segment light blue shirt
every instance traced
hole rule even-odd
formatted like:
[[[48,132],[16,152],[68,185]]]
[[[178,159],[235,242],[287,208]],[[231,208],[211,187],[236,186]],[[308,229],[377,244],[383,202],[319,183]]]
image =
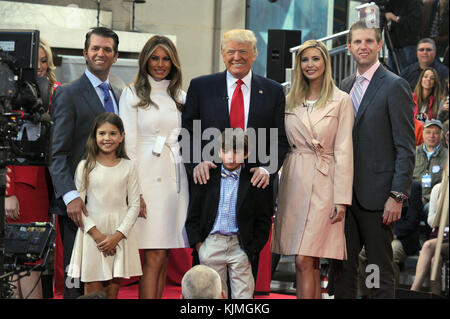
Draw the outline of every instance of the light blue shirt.
[[[241,167],[235,171],[238,177],[236,179],[230,176],[225,177],[221,177],[220,199],[216,219],[214,225],[210,233],[212,234],[217,233],[224,235],[233,235],[237,234],[239,230],[236,219],[236,207]],[[230,172],[222,166],[222,172],[230,173]]]
[[[95,90],[103,106],[104,102],[104,94],[101,88],[99,88],[99,85],[103,83],[100,79],[99,79],[87,69],[86,68],[85,73],[85,74],[91,83]],[[66,206],[73,200],[79,197],[81,197],[80,196],[77,191],[78,190],[72,190],[63,195],[63,200],[66,205]],[[119,115],[118,111],[118,107],[114,97],[113,91],[109,90],[113,102],[114,108],[114,113]],[[105,82],[110,86],[109,81],[109,77],[108,77]]]
[[[90,81],[94,88],[102,104],[104,105],[104,95],[103,90],[99,87],[103,82],[99,79],[87,69],[86,68],[85,73],[85,74]],[[114,112],[115,114],[119,114],[118,107],[115,100],[114,95],[111,89],[109,91],[112,98],[113,103],[114,107]],[[105,82],[110,87],[109,77],[108,77]]]

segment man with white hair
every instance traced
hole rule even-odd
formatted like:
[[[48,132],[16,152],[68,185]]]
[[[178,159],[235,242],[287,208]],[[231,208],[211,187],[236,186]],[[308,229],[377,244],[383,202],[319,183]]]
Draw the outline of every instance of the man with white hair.
[[[253,154],[245,162],[245,166],[252,172],[251,187],[266,188],[268,192],[273,192],[273,180],[278,177],[277,173],[289,148],[284,125],[285,96],[281,85],[274,81],[258,75],[252,72],[251,68],[257,57],[258,53],[256,45],[257,39],[252,31],[243,29],[235,29],[227,32],[223,35],[221,43],[221,54],[226,68],[225,72],[221,72],[192,79],[188,90],[182,118],[182,127],[189,132],[190,146],[182,142],[182,150],[191,190],[194,184],[207,184],[210,177],[210,170],[218,168],[212,161],[215,154],[211,152],[203,152],[214,139],[214,135],[206,134],[209,138],[198,141],[193,138],[207,129],[214,128],[221,132],[228,128],[234,128],[239,127],[246,132],[253,131],[257,139],[248,145]],[[260,251],[255,250],[247,252],[252,268],[253,276],[256,283]],[[269,265],[267,271],[270,275],[270,251],[267,244],[262,253],[264,260],[263,265]],[[194,249],[194,264],[198,263],[197,249]],[[198,121],[201,125],[200,132],[194,132]],[[191,242],[191,247],[196,248],[196,242]],[[273,212],[273,200],[269,203]],[[201,142],[200,149],[194,146]],[[191,154],[188,159],[186,153]],[[269,238],[269,231],[265,237]]]
[[[207,266],[203,265],[196,265],[184,274],[181,284],[182,286],[182,299],[225,299],[224,293],[222,289],[221,279],[218,273],[213,269]]]

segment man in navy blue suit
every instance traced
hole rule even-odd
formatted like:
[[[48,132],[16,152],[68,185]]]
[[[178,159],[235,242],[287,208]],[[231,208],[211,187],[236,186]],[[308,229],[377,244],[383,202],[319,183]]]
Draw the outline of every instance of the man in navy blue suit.
[[[282,164],[289,147],[285,131],[284,122],[285,96],[281,85],[274,81],[257,75],[252,72],[251,67],[257,57],[256,38],[251,30],[235,29],[227,32],[223,35],[221,45],[221,53],[227,71],[210,75],[202,76],[192,79],[189,87],[182,117],[182,125],[189,133],[190,146],[183,147],[183,154],[190,183],[206,184],[210,177],[209,170],[217,167],[208,155],[216,155],[203,150],[213,140],[214,135],[200,141],[193,136],[198,136],[207,129],[214,128],[219,132],[231,127],[240,127],[248,133],[254,134],[256,138],[249,146],[251,155],[245,163],[252,174],[251,182],[254,187],[271,189],[273,180]],[[256,276],[257,261],[252,269]],[[195,147],[195,143],[202,143],[200,148]],[[200,122],[200,132],[195,132]],[[271,209],[273,209],[273,201],[270,201]]]

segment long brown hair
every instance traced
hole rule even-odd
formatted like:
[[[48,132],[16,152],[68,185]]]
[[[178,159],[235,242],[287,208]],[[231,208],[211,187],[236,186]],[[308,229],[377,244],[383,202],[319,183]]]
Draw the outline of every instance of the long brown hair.
[[[86,143],[86,147],[85,152],[83,157],[86,161],[84,167],[82,181],[83,181],[82,190],[87,190],[89,183],[89,175],[91,171],[95,168],[96,164],[96,158],[99,152],[99,148],[97,144],[96,139],[97,131],[98,127],[105,123],[108,123],[115,126],[119,130],[120,134],[124,134],[124,126],[122,121],[120,117],[113,113],[109,112],[105,112],[98,115],[95,119],[93,123]],[[118,158],[122,158],[129,159],[126,153],[125,148],[125,138],[116,149],[115,153]]]
[[[426,67],[421,73],[418,81],[415,88],[414,92],[416,96],[417,100],[417,107],[419,112],[422,105],[426,102],[427,106],[426,112],[428,112],[429,100],[430,96],[433,96],[433,103],[431,107],[431,113],[433,118],[436,118],[438,111],[439,106],[441,99],[441,83],[439,75],[435,69],[431,67]],[[432,71],[434,78],[434,86],[429,96],[423,96],[422,84],[422,80],[426,71]]]
[[[158,108],[158,105],[150,98],[151,86],[147,76],[149,76],[148,69],[148,62],[151,56],[157,47],[161,47],[167,52],[172,64],[171,70],[166,79],[171,81],[166,91],[173,100],[174,100],[179,111],[182,111],[183,105],[180,99],[181,94],[182,78],[181,67],[179,57],[174,43],[168,38],[164,36],[155,35],[147,41],[139,55],[139,70],[133,83],[135,87],[136,93],[140,100],[135,106],[143,108],[147,108],[152,105]]]
[[[309,80],[304,75],[301,69],[301,58],[304,51],[309,48],[315,48],[320,51],[325,65],[325,69],[323,75],[322,85],[319,98],[316,104],[316,108],[323,107],[327,101],[332,97],[335,87],[335,85],[331,73],[331,69],[330,56],[326,47],[322,42],[315,40],[309,40],[302,44],[302,45],[298,51],[295,60],[293,80],[292,88],[286,98],[286,109],[291,110],[300,105],[305,101],[309,88]]]

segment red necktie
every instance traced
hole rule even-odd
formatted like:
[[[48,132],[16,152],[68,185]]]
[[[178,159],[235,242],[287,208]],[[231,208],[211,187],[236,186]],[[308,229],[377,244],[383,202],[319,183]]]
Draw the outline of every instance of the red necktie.
[[[243,94],[241,88],[243,82],[240,78],[236,82],[237,84],[232,97],[230,113],[230,124],[231,128],[239,127],[245,131],[245,122],[244,105]]]

